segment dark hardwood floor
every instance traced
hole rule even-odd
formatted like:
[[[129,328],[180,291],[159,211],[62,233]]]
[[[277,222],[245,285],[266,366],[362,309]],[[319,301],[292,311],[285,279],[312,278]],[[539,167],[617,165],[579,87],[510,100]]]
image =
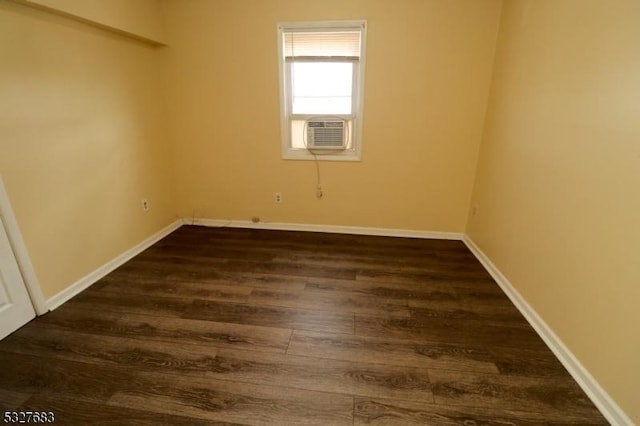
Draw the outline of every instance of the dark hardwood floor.
[[[210,425],[226,424],[315,425],[603,425],[605,420],[462,242],[184,226],[49,314],[36,319],[0,342],[0,410],[53,411],[59,424]]]

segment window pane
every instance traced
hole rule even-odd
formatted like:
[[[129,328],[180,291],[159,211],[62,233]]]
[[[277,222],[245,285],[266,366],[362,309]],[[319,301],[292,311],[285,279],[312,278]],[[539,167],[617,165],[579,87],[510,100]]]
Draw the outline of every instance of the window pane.
[[[292,114],[352,114],[352,89],[353,63],[341,63],[325,62],[321,63],[311,62],[294,62],[291,66],[291,79],[293,92],[292,97],[293,102],[292,109]]]

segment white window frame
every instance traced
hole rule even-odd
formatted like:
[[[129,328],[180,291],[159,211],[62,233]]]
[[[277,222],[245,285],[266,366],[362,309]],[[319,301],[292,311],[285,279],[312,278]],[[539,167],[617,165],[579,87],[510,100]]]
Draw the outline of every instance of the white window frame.
[[[276,26],[278,30],[278,54],[281,128],[281,147],[283,159],[300,160],[360,161],[362,152],[362,133],[366,43],[366,33],[367,25],[366,20],[354,20],[350,21],[327,21],[293,22],[280,23]],[[286,64],[284,50],[284,33],[293,30],[304,30],[306,29],[316,31],[320,30],[335,31],[343,30],[360,31],[361,35],[360,58],[354,66],[354,75],[352,89],[353,94],[352,99],[353,109],[351,114],[337,116],[353,123],[351,130],[351,147],[345,150],[321,152],[315,151],[315,155],[305,148],[293,148],[291,136],[291,121],[311,118],[316,116],[295,115],[291,113],[292,104],[290,70],[292,64]]]

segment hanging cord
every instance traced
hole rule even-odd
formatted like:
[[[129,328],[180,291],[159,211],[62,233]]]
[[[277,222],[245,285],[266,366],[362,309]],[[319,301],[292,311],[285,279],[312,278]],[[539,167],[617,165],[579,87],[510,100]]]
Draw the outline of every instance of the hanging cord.
[[[306,121],[303,130],[303,143],[308,152],[313,155],[314,160],[316,168],[316,197],[319,199],[323,197],[323,192],[321,184],[320,163],[317,153],[312,149],[308,147],[307,142],[307,129],[308,121]]]
[[[305,123],[303,130],[303,143],[308,152],[312,154],[313,156],[316,167],[316,196],[318,199],[322,198],[324,194],[322,189],[320,167],[320,161],[318,157],[320,155],[329,155],[333,153],[329,152],[320,154],[308,146],[307,135],[308,119]],[[336,119],[342,120],[345,124],[347,128],[347,137],[346,141],[347,147],[350,142],[351,130],[351,124],[349,120],[345,120],[340,117],[335,116]]]
[[[316,166],[317,184],[316,193],[316,197],[319,199],[323,197],[323,192],[321,184],[320,170],[320,166],[318,156],[314,153],[312,152],[315,162]]]

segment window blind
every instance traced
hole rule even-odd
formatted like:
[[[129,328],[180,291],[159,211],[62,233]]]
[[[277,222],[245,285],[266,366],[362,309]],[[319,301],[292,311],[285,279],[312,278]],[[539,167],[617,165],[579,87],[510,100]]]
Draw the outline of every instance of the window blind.
[[[352,60],[358,60],[360,56],[361,34],[359,30],[339,31],[328,31],[299,32],[295,31],[288,31],[283,34],[284,44],[284,54],[286,60],[301,60],[317,58],[319,59],[340,58]]]

